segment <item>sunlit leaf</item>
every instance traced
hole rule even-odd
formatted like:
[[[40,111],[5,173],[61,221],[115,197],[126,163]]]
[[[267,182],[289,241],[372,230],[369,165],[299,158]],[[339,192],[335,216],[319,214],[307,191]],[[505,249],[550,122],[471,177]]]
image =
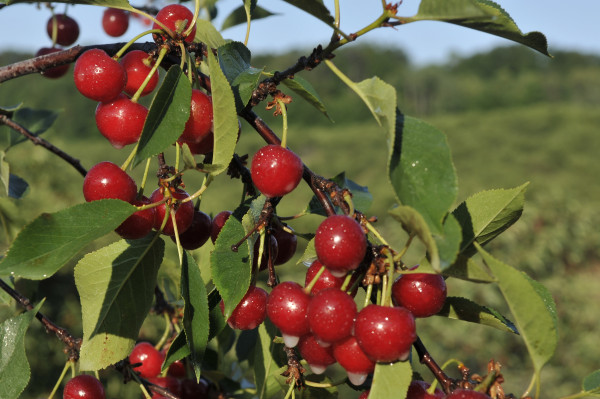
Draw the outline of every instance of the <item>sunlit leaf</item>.
[[[409,361],[402,362],[397,362],[390,364],[385,364],[379,363],[376,365],[373,377],[373,382],[370,391],[369,396],[375,398],[404,398],[410,384],[412,377],[412,369]]]
[[[478,304],[466,298],[458,297],[447,297],[444,306],[436,316],[444,316],[450,318],[493,327],[501,330],[518,334],[518,331],[512,322],[493,309]]]
[[[247,23],[247,16],[245,6],[240,6],[232,11],[225,19],[222,24],[221,29],[222,30],[238,25]],[[272,13],[269,11],[259,6],[254,6],[251,12],[251,17],[252,21],[268,17],[276,14]]]
[[[222,36],[219,32],[209,20],[198,19],[197,24],[197,28],[195,38],[197,41],[205,43],[208,47],[213,48],[217,48],[221,46],[226,44],[227,42]]]
[[[328,9],[323,4],[322,0],[283,0],[288,3],[308,13],[331,26],[334,22],[334,19],[331,15]]]
[[[484,283],[488,283],[496,281],[496,280],[485,266],[480,264],[472,259],[463,255],[459,255],[452,265],[448,268],[444,270],[444,275],[453,277],[469,281]]]
[[[331,120],[330,116],[328,115],[327,110],[320,97],[312,85],[306,80],[299,76],[294,76],[294,77],[285,79],[281,82],[285,85],[306,100],[310,104],[322,113],[330,120]]]

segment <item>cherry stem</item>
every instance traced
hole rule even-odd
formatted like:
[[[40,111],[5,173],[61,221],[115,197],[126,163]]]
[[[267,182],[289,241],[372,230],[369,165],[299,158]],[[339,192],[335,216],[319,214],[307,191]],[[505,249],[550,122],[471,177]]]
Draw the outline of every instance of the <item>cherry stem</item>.
[[[316,274],[311,280],[309,284],[304,288],[305,293],[309,295],[310,295],[311,292],[314,286],[317,282],[320,277],[324,272],[326,268],[323,264]]]
[[[47,399],[52,399],[54,395],[58,390],[67,372],[71,366],[71,360],[68,360],[65,364],[65,365],[53,389],[49,395]]]
[[[151,163],[151,158],[148,158],[146,162],[146,166],[144,172],[141,183],[140,184],[140,188],[138,193],[138,197],[140,197],[144,194],[143,193],[149,172],[150,165]]]
[[[43,147],[64,160],[75,168],[84,178],[88,171],[82,166],[79,160],[71,156],[44,139],[36,135],[23,126],[14,121],[5,114],[0,114],[0,123],[5,125],[19,133],[25,137],[34,144]]]
[[[288,125],[288,120],[287,115],[286,104],[279,98],[278,97],[277,102],[281,111],[283,122],[283,130],[282,134],[281,147],[286,148],[287,139]]]
[[[446,394],[450,393],[454,384],[454,380],[448,377],[435,361],[427,350],[418,335],[417,338],[413,345],[417,353],[420,363],[425,365],[432,373],[439,382],[443,390]]]
[[[122,46],[120,50],[116,52],[112,58],[116,59],[116,60],[120,59],[123,55],[128,49],[131,46],[138,40],[144,36],[154,33],[162,33],[162,30],[158,29],[152,29],[141,33],[136,36]]]
[[[371,296],[372,296],[373,284],[368,284],[367,286],[365,298],[363,305],[363,308],[368,306],[370,302]]]
[[[191,33],[194,28],[199,15],[200,9],[200,0],[195,0],[194,10],[193,17],[191,22],[187,28],[183,33],[183,36],[186,37]]]
[[[181,245],[179,235],[178,228],[176,220],[176,211],[172,211],[171,207],[170,209],[169,207],[169,212],[173,227],[174,231],[174,236],[176,240],[176,244],[180,263],[180,267],[183,263],[183,249]]]
[[[141,85],[135,93],[131,99],[132,102],[137,102],[143,91],[152,77],[155,72],[167,53],[168,51],[168,47],[164,46],[160,48],[160,50],[157,59],[151,69],[148,73]],[[136,148],[137,151],[137,145]]]

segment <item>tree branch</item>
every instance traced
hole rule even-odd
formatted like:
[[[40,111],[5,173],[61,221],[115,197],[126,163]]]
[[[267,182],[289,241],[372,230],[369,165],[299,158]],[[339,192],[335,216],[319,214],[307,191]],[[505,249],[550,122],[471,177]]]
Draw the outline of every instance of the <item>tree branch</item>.
[[[418,336],[416,340],[413,344],[418,356],[420,363],[428,367],[438,381],[441,385],[445,393],[450,393],[455,385],[455,381],[446,375],[439,365],[435,361],[427,350],[419,337]]]

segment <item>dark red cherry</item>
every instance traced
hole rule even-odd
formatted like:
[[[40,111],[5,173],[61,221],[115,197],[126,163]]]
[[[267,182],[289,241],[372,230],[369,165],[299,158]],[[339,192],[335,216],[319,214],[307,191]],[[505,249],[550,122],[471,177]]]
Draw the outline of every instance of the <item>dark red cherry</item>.
[[[316,232],[314,240],[315,248],[318,260],[323,264],[331,271],[334,276],[340,277],[344,275],[349,271],[356,269],[363,259],[366,253],[366,238],[361,226],[353,218],[343,215],[334,215],[326,218],[319,226]]]
[[[165,358],[164,354],[157,350],[153,345],[148,342],[139,342],[134,348],[129,356],[129,363],[132,365],[141,363],[141,365],[133,368],[134,371],[138,372],[141,377],[146,378],[150,378],[158,376],[160,374],[161,368]]]
[[[375,362],[368,357],[362,350],[354,336],[351,336],[343,340],[339,341],[333,345],[333,353],[336,360],[346,371],[350,382],[355,385],[361,385],[366,379],[368,374],[373,373],[375,366]]]
[[[105,399],[104,387],[100,381],[94,377],[90,375],[81,374],[69,380],[65,385],[63,392],[63,399]]]
[[[181,34],[185,32],[192,22],[193,18],[193,13],[185,6],[178,4],[170,4],[161,9],[156,16],[157,20],[165,25],[169,29],[175,33],[179,32]],[[191,42],[195,39],[196,27],[194,27],[187,37],[183,40],[187,42]],[[153,23],[153,29],[162,29],[160,25]],[[158,35],[153,34],[155,41],[160,40]],[[162,41],[166,40],[166,36],[162,36]]]
[[[190,227],[193,220],[194,211],[194,207],[191,201],[183,202],[170,200],[169,202],[177,205],[172,205],[172,209],[174,210],[176,223],[179,235],[184,232]],[[164,220],[167,209],[166,202],[156,207],[155,229],[159,230]],[[180,188],[174,190],[170,190],[170,197],[176,200],[182,200],[188,198],[189,194]],[[165,197],[164,192],[165,188],[158,188],[150,195],[150,200],[152,203],[159,202]],[[162,234],[172,236],[175,232],[171,217],[167,216],[166,223],[162,231]]]
[[[180,139],[176,140],[180,145],[187,144],[189,148],[191,153],[195,155],[202,154],[207,154],[213,151],[214,143],[214,134],[210,131],[209,134],[205,137],[198,143],[185,141]]]
[[[366,390],[368,391],[363,391],[359,397],[358,399],[368,399],[368,398],[370,391],[370,390]]]
[[[484,393],[478,392],[473,390],[461,389],[457,389],[452,392],[446,396],[446,399],[489,399],[491,397]]]
[[[169,376],[177,378],[185,378],[187,373],[185,365],[183,361],[182,360],[178,360],[172,363],[171,363],[167,371],[167,376]]]
[[[250,286],[247,292],[231,314],[227,321],[231,328],[242,330],[250,330],[255,328],[261,324],[266,317],[266,308],[268,296],[267,292],[260,287]],[[221,299],[220,307],[222,312],[224,312],[224,303]]]
[[[185,142],[198,143],[202,141],[212,132],[213,124],[213,110],[211,97],[199,90],[193,88],[192,92],[190,110],[190,115],[180,139]]]
[[[444,393],[438,387],[433,394],[429,394],[427,390],[430,388],[430,384],[420,380],[414,380],[410,383],[407,394],[406,399],[444,399],[445,397]]]
[[[203,212],[198,210],[194,210],[193,219],[191,224],[187,230],[179,235],[179,239],[182,247],[187,250],[195,250],[205,244],[210,237],[212,226],[212,222],[209,216]],[[171,238],[175,243],[176,241],[174,234]]]
[[[125,220],[115,231],[124,239],[136,239],[143,238],[152,231],[155,221],[155,208],[148,208],[150,209],[141,210],[134,213]],[[141,206],[150,204],[150,200],[144,196],[139,200],[135,200],[131,203],[136,206]]]
[[[112,146],[118,149],[130,144],[136,143],[139,139],[141,135],[148,112],[148,110],[142,105],[133,101],[123,94],[119,94],[117,98],[109,102],[100,102],[97,107],[95,113],[96,124],[101,134],[108,139]]]
[[[108,102],[116,99],[126,85],[127,79],[126,72],[122,65],[112,58],[103,50],[94,48],[86,51],[80,55],[75,63],[74,70],[74,79],[75,85],[79,92],[86,97],[99,102]]]
[[[195,379],[183,379],[181,382],[181,399],[208,399],[208,394],[209,388],[208,384],[206,380],[202,379],[197,383]]]
[[[330,344],[341,340],[351,335],[357,311],[356,305],[352,297],[337,288],[330,288],[320,291],[312,296],[308,308],[307,315],[311,332],[320,343]]]
[[[133,96],[141,86],[144,81],[152,69],[154,61],[153,57],[141,50],[132,50],[124,55],[120,60],[121,65],[123,65],[127,75],[127,81],[124,90],[129,96]],[[147,84],[141,92],[141,96],[144,96],[152,92],[156,88],[159,78],[158,70],[155,70]]]
[[[69,68],[69,64],[64,64],[44,70],[40,74],[45,77],[55,79],[64,76],[68,72]],[[53,48],[42,47],[37,51],[35,55],[36,57],[61,51],[61,49],[53,47]]]
[[[313,374],[321,374],[325,371],[326,367],[337,362],[333,356],[333,346],[324,347],[320,345],[312,334],[308,334],[301,337],[298,344],[298,349],[301,355],[309,365]]]
[[[228,219],[232,213],[231,211],[222,211],[215,216],[212,221],[211,234],[211,239],[214,244],[221,230]]]
[[[251,169],[252,180],[259,191],[268,197],[275,197],[284,196],[296,188],[302,178],[303,170],[303,164],[300,158],[290,150],[279,145],[267,145],[259,150],[254,156],[252,160]]]
[[[177,397],[181,397],[181,384],[179,379],[169,376],[164,377],[152,377],[148,378],[149,382],[160,387],[165,388],[172,394]],[[157,392],[153,392],[152,399],[169,399],[169,397],[161,394]]]
[[[277,227],[273,228],[272,234],[275,238],[277,242],[278,251],[277,256],[274,261],[274,265],[280,265],[285,263],[289,261],[294,255],[296,251],[297,247],[297,238],[290,226],[285,226],[293,232],[286,231],[283,227]]]
[[[416,273],[412,274],[403,274],[397,278],[392,287],[392,298],[397,305],[406,308],[416,317],[429,317],[439,312],[444,305],[447,295],[447,289],[445,281],[442,275],[422,273]]]
[[[258,259],[260,248],[260,239],[257,239],[254,245],[253,256],[253,261],[252,270],[254,271],[257,269]],[[278,255],[278,243],[273,235],[269,235],[270,248],[271,256],[274,260]],[[268,269],[268,254],[266,244],[263,249],[263,252],[260,264],[260,268],[257,270],[262,271]]]
[[[69,46],[76,42],[79,35],[79,25],[74,19],[64,14],[56,14],[47,21],[47,34],[52,40],[52,37],[54,26],[56,26],[56,44],[63,46]]]
[[[281,330],[286,346],[291,347],[295,346],[301,336],[309,333],[309,325],[307,315],[307,311],[310,298],[299,284],[291,281],[286,281],[274,287],[269,296],[267,303],[267,314],[272,323]]]
[[[123,35],[127,31],[129,24],[129,13],[125,10],[110,8],[104,9],[102,20],[102,26],[107,35],[114,37],[118,37]]]
[[[137,188],[135,183],[131,177],[118,166],[114,163],[105,161],[94,165],[87,173],[84,179],[83,186],[83,191],[84,197],[88,202],[103,199],[119,199],[131,203],[134,201],[137,194]]]

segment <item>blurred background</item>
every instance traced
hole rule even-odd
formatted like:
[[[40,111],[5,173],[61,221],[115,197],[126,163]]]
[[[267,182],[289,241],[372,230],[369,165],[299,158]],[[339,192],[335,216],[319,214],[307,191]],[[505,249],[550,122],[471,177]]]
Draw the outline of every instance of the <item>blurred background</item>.
[[[418,117],[446,132],[457,170],[460,201],[481,190],[515,187],[529,180],[525,211],[520,221],[488,246],[498,259],[521,269],[548,287],[557,303],[560,339],[555,356],[542,373],[542,397],[556,398],[579,391],[582,378],[600,367],[600,350],[597,344],[600,264],[600,178],[600,45],[597,21],[600,5],[594,1],[577,1],[577,5],[551,0],[499,1],[524,32],[539,30],[547,35],[553,59],[490,35],[443,23],[425,22],[374,32],[339,51],[333,62],[356,82],[376,75],[397,88],[399,108],[406,114]],[[334,123],[297,97],[288,108],[290,130],[287,143],[316,173],[330,178],[345,170],[347,178],[368,187],[374,198],[371,208],[361,210],[380,219],[377,226],[393,245],[401,248],[406,237],[397,224],[385,216],[395,201],[384,174],[387,154],[385,135],[362,102],[323,65],[301,75],[316,88]],[[105,159],[121,164],[130,150],[115,150],[98,133],[93,117],[96,104],[78,94],[69,76],[56,80],[30,75],[0,85],[0,107],[23,103],[26,107],[61,111],[55,123],[43,137],[77,158],[88,168]],[[532,367],[520,338],[486,327],[433,317],[418,323],[419,334],[439,364],[456,357],[475,372],[485,373],[486,364],[492,358],[503,364],[507,391],[520,395],[528,385]],[[21,227],[42,212],[53,212],[82,201],[81,176],[53,154],[25,142],[9,150],[5,155],[12,172],[29,182],[29,193],[20,201],[0,197],[3,228],[0,234],[1,247],[4,251]],[[285,69],[318,44],[326,44],[331,34],[328,28],[282,1],[259,4],[277,15],[253,23],[249,44],[253,66],[270,71]],[[42,6],[16,5],[0,9],[0,67],[31,57],[39,47],[51,45],[44,28],[51,12]],[[76,335],[81,336],[79,300],[74,288],[72,268],[78,259],[51,278],[40,282],[18,281],[17,288],[36,302],[45,297],[44,313]],[[25,399],[48,395],[66,360],[59,343],[34,322],[27,337],[33,381],[24,393]],[[212,215],[237,206],[242,189],[239,183],[221,175],[204,195],[201,209]],[[101,8],[70,5],[67,12],[81,24],[81,44],[114,42],[100,30]],[[449,280],[449,295],[466,297],[510,315],[496,288]],[[342,4],[342,29],[351,32],[371,22],[378,14],[380,1]],[[280,204],[279,215],[294,215],[304,208],[312,193],[303,185]],[[259,137],[243,122],[238,152],[251,156],[262,144]],[[108,397],[139,397],[138,388],[109,375]],[[303,279],[304,267],[292,261],[280,268],[283,278]],[[314,231],[318,217],[304,217],[289,224],[302,234]],[[218,2],[217,27],[239,2],[226,0]],[[152,315],[141,336],[156,342],[161,332]],[[4,295],[0,294],[0,322],[16,311]],[[277,133],[281,133],[281,121],[262,109],[256,109]],[[401,15],[414,15],[419,2],[406,0],[398,10]],[[237,27],[223,31],[226,38],[243,41],[245,29]],[[122,42],[146,28],[133,20]],[[166,261],[162,272],[165,277],[176,271],[176,262]],[[185,176],[189,191],[200,185],[200,177]],[[96,249],[118,238],[113,233],[93,245]],[[0,126],[0,140],[7,136],[8,129]],[[427,370],[419,370],[428,381],[432,379]],[[143,171],[137,169],[132,174],[139,180]],[[200,259],[209,249],[197,251]]]

